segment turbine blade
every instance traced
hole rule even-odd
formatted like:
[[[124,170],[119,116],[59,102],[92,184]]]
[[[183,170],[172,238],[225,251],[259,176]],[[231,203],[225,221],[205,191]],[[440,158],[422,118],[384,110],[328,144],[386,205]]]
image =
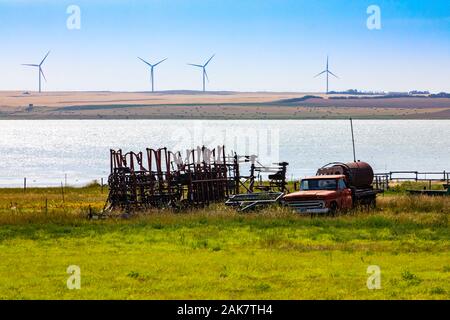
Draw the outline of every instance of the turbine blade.
[[[153,65],[153,67],[157,66],[158,65],[168,59],[166,58]]]
[[[47,80],[41,68],[40,69],[39,68],[40,72],[42,75],[45,81],[47,82]]]
[[[325,70],[321,72],[315,76],[313,77],[315,78],[324,73],[328,71],[326,70]]]
[[[214,53],[204,65],[205,68],[213,58],[214,58],[215,54]]]
[[[137,58],[139,59],[146,64],[151,67],[154,67],[152,65],[143,59],[139,57]]]
[[[44,58],[39,65],[40,67],[42,65],[50,53],[50,51],[48,51],[48,52],[45,56]]]
[[[203,71],[205,75],[208,82],[209,84],[209,78],[207,73],[205,69],[203,69]]]
[[[194,64],[190,64],[190,63],[187,65],[196,66],[194,67],[199,67],[203,68],[203,66],[202,65]]]
[[[39,65],[35,64],[21,64],[24,66],[28,66],[39,67]]]
[[[334,76],[334,77],[339,78],[339,77],[335,75],[335,74],[328,70],[328,74],[329,73]]]

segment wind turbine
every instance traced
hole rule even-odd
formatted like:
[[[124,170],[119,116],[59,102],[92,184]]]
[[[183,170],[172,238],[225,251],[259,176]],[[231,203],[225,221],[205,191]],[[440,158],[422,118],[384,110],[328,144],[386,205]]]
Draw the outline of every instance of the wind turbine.
[[[151,72],[151,78],[152,92],[154,92],[154,67],[155,67],[166,60],[168,59],[166,58],[160,61],[153,65],[143,59],[139,57],[137,58],[139,59],[149,66],[150,66]]]
[[[313,78],[315,78],[324,73],[326,73],[326,94],[328,94],[329,90],[329,74],[333,75],[334,77],[339,78],[338,76],[337,76],[329,70],[328,56],[327,55],[326,69],[318,74]]]
[[[45,76],[42,70],[42,66],[44,62],[48,56],[50,52],[49,50],[48,52],[40,63],[41,64],[21,64],[25,66],[38,67],[39,73],[39,93],[41,93],[41,74],[44,78],[46,82],[47,81]]]
[[[206,67],[213,58],[215,55],[214,53],[204,65],[194,64],[187,64],[189,65],[202,68],[203,84],[203,92],[205,92],[205,77],[209,83],[209,79],[206,71]]]

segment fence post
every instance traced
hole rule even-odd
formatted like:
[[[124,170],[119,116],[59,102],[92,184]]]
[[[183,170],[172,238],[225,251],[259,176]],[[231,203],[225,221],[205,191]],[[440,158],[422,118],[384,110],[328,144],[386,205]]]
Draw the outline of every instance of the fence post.
[[[64,204],[65,202],[64,193],[64,189],[63,182],[61,182],[61,186],[62,200]]]
[[[24,194],[26,191],[26,177],[24,177]]]

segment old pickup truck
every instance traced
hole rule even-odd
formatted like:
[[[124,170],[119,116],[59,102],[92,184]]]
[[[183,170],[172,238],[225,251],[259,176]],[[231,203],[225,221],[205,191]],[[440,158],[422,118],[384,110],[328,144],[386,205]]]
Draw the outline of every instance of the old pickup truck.
[[[371,166],[364,162],[357,161],[348,163],[332,163],[320,168],[317,172],[316,176],[307,177],[301,180],[300,185],[300,190],[283,196],[283,203],[299,212],[310,213],[334,213],[339,210],[347,210],[359,205],[370,206],[374,207],[376,204],[376,195],[382,190],[375,190],[372,185],[374,175]]]

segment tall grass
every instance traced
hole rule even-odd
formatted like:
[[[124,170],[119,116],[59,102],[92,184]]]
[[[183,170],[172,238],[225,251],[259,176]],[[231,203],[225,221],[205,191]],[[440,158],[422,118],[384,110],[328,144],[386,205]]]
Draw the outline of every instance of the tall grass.
[[[387,210],[394,214],[407,212],[426,213],[450,213],[450,196],[437,196],[415,195],[391,195],[383,197],[384,196],[378,197],[378,202],[379,208]]]
[[[38,223],[75,223],[86,222],[88,213],[99,214],[103,208],[107,195],[106,187],[101,193],[101,187],[94,183],[82,188],[64,188],[64,199],[60,188],[39,188],[29,189],[25,192],[21,189],[0,189],[0,225],[11,224]],[[401,217],[413,220],[422,220],[448,217],[450,210],[450,197],[446,196],[438,197],[431,197],[423,195],[406,195],[401,192],[395,193],[391,192],[378,197],[378,206],[374,209],[368,209],[360,208],[340,213],[335,217],[317,216],[313,219],[350,219],[374,215],[383,216],[391,216],[392,220]],[[311,219],[309,215],[302,215],[294,212],[288,208],[275,205],[264,209],[248,213],[237,213],[234,209],[219,203],[203,208],[188,209],[181,212],[175,212],[168,209],[162,210],[157,209],[145,211],[131,217],[131,220],[140,220],[144,221],[156,217],[165,221],[174,221],[181,222],[187,219],[245,219],[249,220],[259,218],[263,218],[268,220],[277,219],[289,221],[301,219]],[[127,221],[127,219],[120,218],[109,220],[120,221]]]
[[[87,220],[88,207],[98,213],[103,207],[107,192],[102,194],[99,186],[93,185],[85,188],[66,188],[63,202],[60,188],[22,190],[0,189],[0,298],[21,299],[298,299],[448,299],[450,292],[450,266],[448,255],[450,250],[449,205],[450,197],[413,197],[402,194],[389,194],[379,197],[377,209],[366,210],[362,208],[332,216],[318,216],[300,215],[286,207],[274,206],[248,213],[240,213],[222,204],[179,212],[168,210],[151,210],[126,218],[118,216],[102,220]],[[67,265],[78,264],[82,270],[82,290],[67,290]],[[367,265],[380,265],[382,270],[382,290],[367,290]]]

